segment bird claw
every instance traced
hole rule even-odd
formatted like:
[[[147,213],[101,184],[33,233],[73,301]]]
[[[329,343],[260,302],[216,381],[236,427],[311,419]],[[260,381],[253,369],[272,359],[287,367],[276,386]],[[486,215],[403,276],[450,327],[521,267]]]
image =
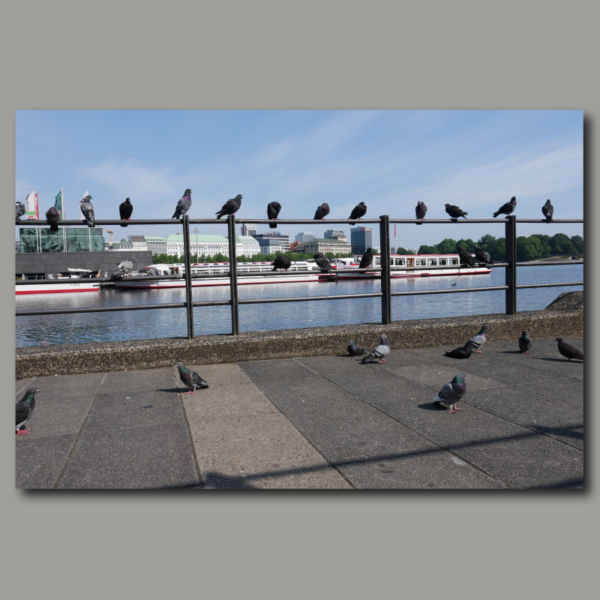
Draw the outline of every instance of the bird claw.
[[[387,362],[385,361],[387,360],[383,359],[379,361],[381,365],[382,364]]]
[[[477,350],[474,352],[478,353],[482,353],[482,351]]]
[[[26,435],[30,433],[30,430],[21,430],[17,432],[17,435]]]

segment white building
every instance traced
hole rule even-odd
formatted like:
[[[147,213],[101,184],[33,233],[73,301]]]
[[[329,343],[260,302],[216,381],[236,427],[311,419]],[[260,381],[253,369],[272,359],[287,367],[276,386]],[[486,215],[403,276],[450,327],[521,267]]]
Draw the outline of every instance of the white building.
[[[158,254],[164,254],[167,252],[166,247],[166,239],[162,237],[154,236],[144,236],[145,238],[148,249],[151,251],[153,255]]]
[[[148,251],[148,246],[146,242],[145,236],[136,235],[132,235],[128,237],[132,244],[134,251]]]
[[[190,251],[192,256],[199,256],[203,255],[212,257],[219,253],[226,256],[229,256],[229,243],[227,238],[217,235],[202,235],[190,234]],[[250,236],[236,236],[236,256],[251,256],[260,252],[260,247],[258,241]],[[171,234],[166,239],[166,254],[172,256],[181,256],[184,252],[184,243],[182,234]]]

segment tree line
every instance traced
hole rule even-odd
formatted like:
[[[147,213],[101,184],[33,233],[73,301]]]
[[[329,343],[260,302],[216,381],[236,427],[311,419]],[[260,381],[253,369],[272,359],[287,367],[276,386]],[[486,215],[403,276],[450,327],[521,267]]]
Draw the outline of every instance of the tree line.
[[[584,241],[581,236],[576,235],[569,238],[566,234],[558,233],[551,237],[543,234],[533,234],[528,237],[524,236],[517,237],[517,260],[521,262],[556,256],[584,254]],[[493,261],[502,261],[505,257],[505,238],[496,238],[488,234],[483,236],[476,242],[470,239],[463,239],[456,241],[448,237],[435,246],[421,245],[418,251],[419,254],[440,254],[455,253],[457,245],[461,245],[465,250],[474,253],[474,244],[489,253]]]
[[[250,257],[246,256],[240,256],[236,257],[237,263],[260,262],[273,262],[277,256],[286,256],[295,261],[310,260],[314,260],[314,254],[295,253],[289,251],[285,252],[278,252],[266,255],[258,253]],[[229,262],[229,257],[220,253],[213,256],[191,254],[191,258],[192,262],[203,263]],[[185,259],[184,255],[179,256],[175,255],[168,255],[163,253],[153,255],[153,264],[165,264],[184,263]],[[324,254],[330,259],[341,257],[346,258],[350,258],[354,256],[352,253],[346,254],[337,254],[329,252]]]

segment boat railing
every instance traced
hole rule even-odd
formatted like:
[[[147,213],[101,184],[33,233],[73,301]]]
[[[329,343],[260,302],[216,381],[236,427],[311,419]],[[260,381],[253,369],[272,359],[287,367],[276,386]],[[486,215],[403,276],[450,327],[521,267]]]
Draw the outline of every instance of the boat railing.
[[[381,298],[381,322],[385,325],[392,323],[392,297],[404,296],[497,291],[505,290],[505,312],[509,315],[517,314],[517,290],[523,289],[570,286],[584,286],[584,281],[576,282],[517,285],[517,269],[521,267],[583,264],[583,260],[551,261],[517,263],[517,224],[547,223],[545,219],[518,219],[513,214],[504,219],[475,219],[460,221],[439,220],[393,219],[386,215],[376,219],[361,219],[360,225],[378,225],[379,229],[381,252],[380,266],[364,269],[352,268],[352,273],[371,272],[380,272],[381,291],[372,293],[284,298],[238,299],[238,278],[257,277],[257,272],[239,268],[243,264],[232,260],[229,264],[219,265],[220,272],[193,273],[191,262],[190,225],[219,225],[228,227],[229,256],[236,257],[236,226],[242,224],[271,224],[275,222],[267,219],[237,219],[230,215],[226,221],[214,219],[190,219],[187,214],[180,220],[173,219],[159,220],[128,220],[128,226],[152,225],[172,225],[183,228],[183,237],[185,262],[181,271],[177,266],[170,267],[171,275],[148,275],[129,277],[128,281],[185,280],[186,302],[111,307],[28,310],[16,311],[16,316],[23,316],[182,308],[187,310],[187,339],[194,339],[194,307],[217,306],[231,306],[232,335],[240,334],[239,305],[290,302],[345,300],[361,298]],[[391,292],[391,273],[395,271],[409,272],[423,270],[423,266],[390,266],[390,224],[411,225],[442,225],[465,226],[484,224],[503,225],[505,234],[505,258],[503,262],[493,262],[489,268],[505,268],[505,285],[402,292]],[[229,277],[230,300],[198,302],[192,299],[192,279],[207,279]],[[59,279],[27,279],[16,281],[16,286],[64,283]],[[284,219],[275,221],[276,225],[315,225],[314,219]],[[457,268],[466,275],[470,268],[462,265],[438,265],[425,265],[426,270]],[[261,265],[260,277],[287,277],[286,272],[273,271],[267,264],[264,272]],[[304,270],[293,270],[295,275],[319,273],[319,277],[336,277],[335,273],[327,275],[314,268]],[[47,226],[47,221],[17,221],[16,225],[22,227]],[[584,219],[554,219],[551,224],[582,224]],[[118,220],[97,220],[96,226],[118,226],[122,222]],[[328,219],[326,224],[355,224],[357,221]],[[81,221],[60,221],[61,226],[81,226]],[[110,278],[97,277],[94,281],[99,283],[115,281]],[[338,270],[347,267],[340,264]]]

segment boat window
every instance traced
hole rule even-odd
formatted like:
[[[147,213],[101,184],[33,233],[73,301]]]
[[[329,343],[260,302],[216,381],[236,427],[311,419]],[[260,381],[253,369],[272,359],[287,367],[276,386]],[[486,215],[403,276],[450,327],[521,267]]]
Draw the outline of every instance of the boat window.
[[[459,261],[457,260],[459,259],[451,259],[451,264],[453,265],[457,265]]]
[[[442,265],[447,265],[447,259],[439,259],[439,263],[440,267]]]
[[[395,259],[395,264],[398,266],[405,266],[405,259]]]
[[[437,259],[427,259],[427,263],[428,265],[437,266]]]

